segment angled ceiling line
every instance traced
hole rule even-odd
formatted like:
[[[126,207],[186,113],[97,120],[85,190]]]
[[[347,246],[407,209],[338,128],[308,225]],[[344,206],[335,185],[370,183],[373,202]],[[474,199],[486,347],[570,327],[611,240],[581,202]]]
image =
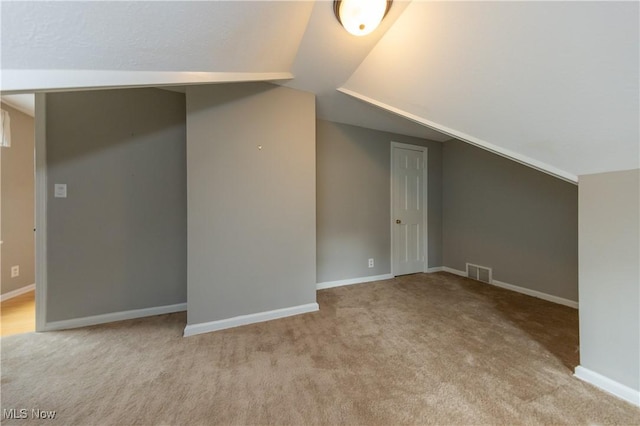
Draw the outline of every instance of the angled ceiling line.
[[[15,95],[3,96],[0,99],[1,102],[29,116],[34,117],[35,101],[35,96],[32,94],[23,94],[19,95]]]
[[[456,130],[392,106],[349,89],[340,86],[338,91],[362,101],[405,118],[452,137],[506,158],[573,184],[578,185],[578,177],[575,175],[550,165],[493,144],[481,139]]]
[[[3,95],[12,94],[77,90],[147,87],[244,82],[289,80],[293,78],[293,74],[289,71],[281,72],[223,72],[149,71],[99,70],[38,70],[2,69],[0,84]]]

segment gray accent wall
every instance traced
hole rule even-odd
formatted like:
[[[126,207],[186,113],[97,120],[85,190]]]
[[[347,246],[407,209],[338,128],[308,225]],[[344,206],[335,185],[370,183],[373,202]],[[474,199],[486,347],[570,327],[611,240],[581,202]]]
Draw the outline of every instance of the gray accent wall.
[[[1,168],[1,199],[0,203],[1,233],[3,243],[1,249],[1,280],[2,286],[0,293],[4,294],[35,283],[34,213],[34,118],[27,115],[3,103],[1,108],[9,113],[12,138],[11,147],[0,147]],[[11,267],[15,265],[19,266],[20,273],[18,277],[11,278]]]
[[[316,302],[315,280],[316,276],[315,121],[315,99],[313,94],[265,83],[244,83],[187,87],[188,240],[188,324],[193,325]]]
[[[48,191],[47,222],[47,322],[56,321],[186,302],[186,219],[186,123],[184,94],[151,89],[111,90],[48,94],[46,98],[46,138]],[[54,183],[67,183],[68,198],[53,198]]]
[[[442,143],[322,120],[317,121],[317,282],[324,282],[387,274],[391,272],[390,257],[391,240],[390,233],[391,220],[390,213],[390,169],[391,141],[428,147],[428,263],[430,267],[442,265]],[[375,268],[368,268],[368,258],[375,258]]]
[[[579,217],[580,295],[580,365],[590,370],[638,391],[640,390],[640,170],[635,170],[579,176],[579,197],[580,213]]]
[[[493,268],[493,279],[573,301],[578,301],[578,190],[577,186],[458,140],[444,142],[443,155],[443,266],[465,271],[467,262]]]

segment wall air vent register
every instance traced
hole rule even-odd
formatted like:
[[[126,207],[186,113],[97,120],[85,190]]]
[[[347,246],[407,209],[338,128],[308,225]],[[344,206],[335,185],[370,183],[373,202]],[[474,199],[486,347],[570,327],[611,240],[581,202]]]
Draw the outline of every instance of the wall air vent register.
[[[491,284],[492,282],[492,269],[487,267],[469,263],[466,263],[466,269],[467,277],[472,279]]]

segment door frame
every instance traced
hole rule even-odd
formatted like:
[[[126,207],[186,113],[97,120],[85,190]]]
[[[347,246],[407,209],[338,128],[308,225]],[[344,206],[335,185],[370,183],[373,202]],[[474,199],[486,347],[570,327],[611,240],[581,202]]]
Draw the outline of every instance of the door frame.
[[[35,93],[35,100],[35,194],[35,274],[36,278],[35,301],[35,318],[36,332],[47,331],[46,310],[47,302],[47,189],[46,146],[46,93]]]
[[[390,234],[391,238],[390,243],[390,263],[391,275],[395,278],[394,263],[394,245],[395,237],[394,198],[394,178],[395,148],[407,149],[422,152],[424,165],[423,169],[423,191],[422,195],[423,203],[423,239],[424,253],[423,272],[428,272],[428,148],[424,146],[414,145],[391,141],[390,177]]]

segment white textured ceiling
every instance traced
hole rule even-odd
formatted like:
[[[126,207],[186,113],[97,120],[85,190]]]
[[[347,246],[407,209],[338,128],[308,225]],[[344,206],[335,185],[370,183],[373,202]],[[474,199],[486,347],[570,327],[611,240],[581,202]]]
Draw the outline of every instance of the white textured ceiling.
[[[380,29],[362,39],[348,35],[336,22],[330,1],[99,2],[2,2],[2,68],[6,75],[20,76],[22,87],[28,87],[32,76],[49,81],[33,82],[32,88],[44,87],[61,76],[66,78],[64,87],[89,87],[98,75],[108,85],[126,86],[129,72],[131,85],[144,85],[144,81],[181,84],[193,83],[197,72],[199,83],[257,79],[284,78],[292,72],[294,79],[280,84],[317,94],[318,117],[335,121],[438,140],[456,136],[573,181],[578,174],[639,168],[639,55],[638,2],[400,2],[396,1]]]
[[[639,52],[638,2],[412,2],[344,86],[348,90],[452,131],[478,143],[515,153],[523,160],[538,163],[543,169],[564,171],[567,176],[636,168],[640,167]]]
[[[396,0],[378,30],[365,37],[355,37],[344,30],[335,18],[331,2],[321,1],[315,4],[295,60],[291,69],[294,79],[281,84],[294,88],[312,92],[316,94],[317,115],[322,119],[435,140],[443,141],[451,138],[446,135],[344,95],[336,90],[348,79],[373,48],[403,12],[410,2]]]
[[[313,6],[313,2],[217,1],[151,1],[99,1],[41,2],[20,1],[2,3],[2,69],[63,69],[153,71],[214,71],[255,72],[288,71],[293,62]]]

